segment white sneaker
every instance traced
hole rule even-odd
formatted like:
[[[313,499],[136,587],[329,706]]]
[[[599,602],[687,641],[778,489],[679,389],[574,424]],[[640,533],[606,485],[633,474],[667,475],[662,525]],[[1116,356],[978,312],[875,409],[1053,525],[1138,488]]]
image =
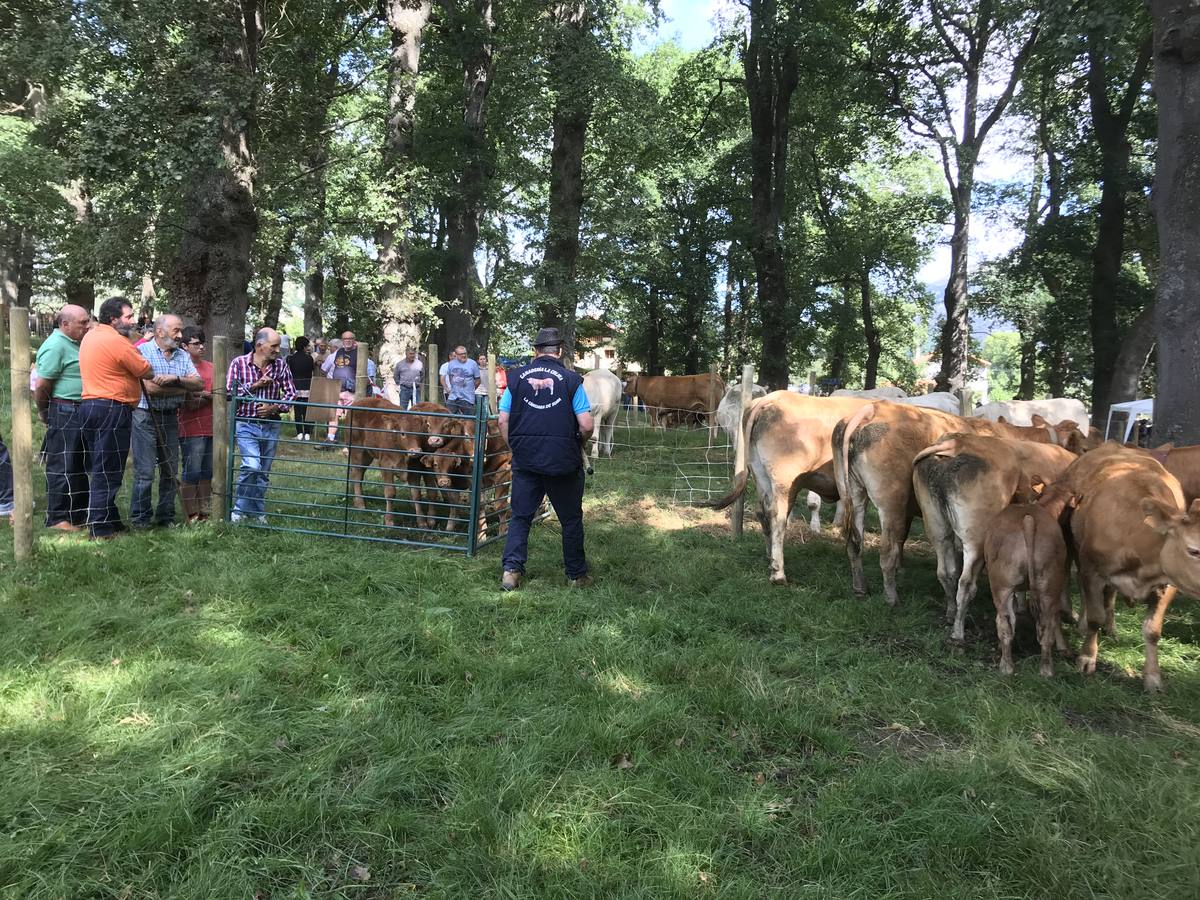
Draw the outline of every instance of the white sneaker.
[[[244,521],[244,516],[240,513],[235,511],[231,513],[230,518],[231,522],[235,524]]]
[[[267,525],[268,521],[266,515],[255,517],[254,521],[256,524]]]

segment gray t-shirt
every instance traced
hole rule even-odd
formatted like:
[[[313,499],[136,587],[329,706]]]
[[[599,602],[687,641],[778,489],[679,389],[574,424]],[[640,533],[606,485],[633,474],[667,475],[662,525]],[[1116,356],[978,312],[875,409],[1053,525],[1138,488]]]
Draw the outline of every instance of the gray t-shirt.
[[[405,358],[396,363],[394,367],[394,377],[397,384],[403,386],[414,385],[419,388],[422,384],[424,369],[424,361],[418,357],[410,364]]]

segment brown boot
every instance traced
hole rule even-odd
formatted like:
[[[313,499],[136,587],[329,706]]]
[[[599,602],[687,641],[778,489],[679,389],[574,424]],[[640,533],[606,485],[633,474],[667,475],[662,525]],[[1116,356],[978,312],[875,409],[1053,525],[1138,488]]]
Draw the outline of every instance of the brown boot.
[[[576,579],[568,579],[567,583],[568,587],[580,589],[586,588],[591,586],[595,583],[593,577],[588,574],[586,574]]]
[[[504,571],[501,584],[501,590],[506,592],[518,590],[521,586],[523,576],[522,573],[511,571]]]

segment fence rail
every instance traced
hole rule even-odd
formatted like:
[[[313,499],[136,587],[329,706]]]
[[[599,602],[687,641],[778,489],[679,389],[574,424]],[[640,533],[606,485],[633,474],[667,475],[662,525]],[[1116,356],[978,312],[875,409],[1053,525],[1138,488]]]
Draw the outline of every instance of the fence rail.
[[[511,458],[485,398],[479,401],[474,415],[459,415],[428,409],[404,410],[379,397],[347,405],[306,403],[307,424],[237,414],[252,398],[230,397],[228,414],[229,428],[226,505],[229,519],[244,527],[460,551],[470,555],[506,534],[510,512]],[[331,444],[318,438],[337,416],[339,440]],[[267,476],[265,494],[259,506],[256,489],[264,472]]]

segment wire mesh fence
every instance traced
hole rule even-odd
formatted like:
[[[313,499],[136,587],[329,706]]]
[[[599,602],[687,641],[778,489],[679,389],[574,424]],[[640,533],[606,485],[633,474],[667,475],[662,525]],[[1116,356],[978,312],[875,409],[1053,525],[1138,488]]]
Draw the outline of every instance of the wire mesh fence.
[[[227,507],[232,521],[248,527],[455,550],[471,554],[507,533],[512,458],[484,401],[473,415],[456,415],[435,404],[421,403],[406,411],[378,396],[347,405],[306,403],[307,421],[316,424],[316,439],[291,422],[237,415],[238,403],[231,403]],[[336,441],[319,440],[326,426],[338,436]]]
[[[621,479],[625,487],[672,502],[691,505],[722,497],[728,489],[735,460],[735,447],[730,437],[708,420],[704,413],[691,409],[649,408],[624,404],[610,416],[598,415],[593,439],[585,449],[589,462],[601,481],[607,473]]]

